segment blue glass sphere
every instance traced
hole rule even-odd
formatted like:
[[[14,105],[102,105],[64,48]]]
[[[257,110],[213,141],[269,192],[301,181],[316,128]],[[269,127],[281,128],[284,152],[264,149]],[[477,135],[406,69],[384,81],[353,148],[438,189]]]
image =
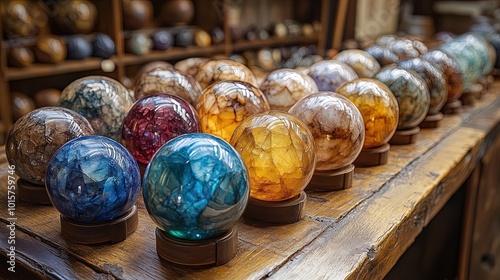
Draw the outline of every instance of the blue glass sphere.
[[[143,190],[144,202],[148,213],[161,230],[174,237],[187,240],[197,240],[206,239],[220,235],[231,229],[242,215],[247,203],[249,195],[249,179],[246,167],[239,154],[230,144],[218,137],[201,133],[183,134],[172,139],[160,148],[150,161],[144,175],[143,184]]]
[[[93,135],[78,138],[66,143],[54,154],[49,163],[45,179],[49,198],[56,209],[66,218],[83,223],[96,223],[110,221],[126,213],[134,204],[138,196],[140,188],[140,174],[138,165],[132,155],[122,146],[117,142],[106,137]]]

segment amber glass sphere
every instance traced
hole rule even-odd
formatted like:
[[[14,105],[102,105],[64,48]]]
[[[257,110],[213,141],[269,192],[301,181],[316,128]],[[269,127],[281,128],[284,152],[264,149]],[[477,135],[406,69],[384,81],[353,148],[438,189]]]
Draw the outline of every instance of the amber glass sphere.
[[[398,124],[399,116],[399,110],[397,101],[395,97],[387,86],[381,82],[370,78],[360,78],[350,82],[346,83],[339,88],[337,92],[346,97],[355,104],[362,115],[365,127],[365,139],[363,149],[379,147],[387,143],[395,132]]]
[[[260,88],[266,97],[272,109],[286,111],[301,98],[318,91],[318,87],[311,77],[296,70],[292,69],[279,69],[273,71],[267,75],[261,83]]]
[[[307,125],[313,136],[316,148],[316,170],[333,170],[348,166],[357,158],[363,146],[365,133],[363,118],[360,112],[355,105],[345,97],[339,94],[331,92],[322,92],[320,93],[314,93],[303,98],[290,108],[289,113],[301,120]]]
[[[306,125],[297,118],[285,112],[279,111],[271,111],[250,116],[241,123],[234,132],[230,142],[240,154],[247,167],[250,178],[250,197],[266,201],[281,201],[295,197],[303,191],[311,179],[315,169],[315,161],[316,155],[314,143],[314,139]]]
[[[35,54],[37,62],[46,63],[50,63],[54,64],[59,63],[65,60],[67,52],[66,46],[64,42],[60,37],[53,35],[47,35],[39,38],[37,41],[35,48]]]
[[[224,60],[211,60],[204,63],[200,65],[197,73],[196,74],[195,79],[199,82],[203,89],[207,88],[211,84],[218,81],[240,81],[248,83],[255,86],[258,85],[254,74],[248,67],[241,63],[235,61],[222,59]]]
[[[354,49],[346,50],[340,52],[332,58],[335,60],[343,62],[350,66],[358,75],[359,77],[364,78],[372,78],[380,69],[380,65],[376,59],[368,53],[366,51]]]
[[[244,119],[253,114],[269,111],[270,107],[263,93],[257,88],[247,83],[235,81],[220,81],[208,87],[198,99],[196,107],[200,120],[200,124],[202,132],[212,134],[225,140],[229,141],[233,132],[236,128]]]

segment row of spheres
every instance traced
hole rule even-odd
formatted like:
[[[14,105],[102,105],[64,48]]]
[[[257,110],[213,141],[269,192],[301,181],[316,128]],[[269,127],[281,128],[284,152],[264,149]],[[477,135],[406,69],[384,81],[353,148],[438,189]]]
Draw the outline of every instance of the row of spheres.
[[[389,141],[397,129],[407,129],[419,125],[426,115],[438,113],[446,102],[460,95],[463,89],[491,70],[494,57],[491,52],[475,51],[481,47],[488,51],[488,45],[477,35],[467,34],[430,51],[416,41],[392,36],[382,37],[367,50],[344,50],[331,59],[318,62],[306,69],[281,69],[273,71],[259,81],[248,67],[235,61],[202,59],[179,62],[176,67],[164,62],[151,63],[138,72],[132,92],[111,78],[92,76],[73,81],[62,93],[59,107],[47,107],[36,110],[18,120],[8,135],[6,151],[9,162],[14,165],[20,178],[32,184],[46,187],[53,205],[65,216],[76,221],[87,223],[109,221],[126,212],[137,199],[141,185],[139,167],[145,167],[142,183],[144,200],[149,214],[161,229],[172,236],[190,240],[205,239],[218,235],[232,227],[242,214],[249,197],[267,201],[283,201],[298,195],[307,185],[315,171],[335,170],[352,163],[362,150],[381,146]]]

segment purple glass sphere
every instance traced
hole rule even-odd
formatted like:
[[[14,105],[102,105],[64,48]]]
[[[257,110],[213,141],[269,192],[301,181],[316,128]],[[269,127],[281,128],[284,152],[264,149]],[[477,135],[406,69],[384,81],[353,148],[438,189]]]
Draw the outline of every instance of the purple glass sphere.
[[[199,119],[195,109],[186,101],[179,97],[168,94],[161,94],[157,95],[149,95],[138,100],[132,107],[125,118],[122,129],[122,143],[132,154],[138,163],[147,165],[152,157],[159,148],[171,139],[183,134],[200,132]]]

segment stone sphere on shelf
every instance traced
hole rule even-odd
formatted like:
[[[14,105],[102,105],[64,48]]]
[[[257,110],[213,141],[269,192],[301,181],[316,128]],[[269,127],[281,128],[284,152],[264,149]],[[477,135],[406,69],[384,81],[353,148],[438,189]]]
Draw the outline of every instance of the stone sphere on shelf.
[[[307,125],[291,114],[281,111],[271,111],[264,113],[254,114],[246,119],[237,127],[232,136],[230,142],[240,154],[248,169],[250,177],[250,197],[265,201],[282,201],[296,197],[303,191],[310,181],[315,169],[316,155],[314,139]]]
[[[404,68],[386,66],[374,78],[384,83],[391,91],[397,99],[399,110],[399,121],[397,129],[399,130],[410,129],[419,125],[427,115],[430,105],[430,94],[426,83],[415,71],[403,69]]]
[[[135,30],[147,27],[148,24],[152,23],[153,17],[153,5],[150,0],[122,0],[123,25],[124,29]]]
[[[235,81],[221,81],[213,84],[207,88],[199,98],[197,102],[196,107],[200,121],[201,130],[206,133],[215,135],[227,141],[229,141],[233,132],[242,121],[251,115],[271,110],[269,104],[263,93],[257,88],[247,83]]]
[[[389,88],[384,84],[376,80],[368,78],[360,78],[350,82],[346,83],[340,87],[337,92],[347,98],[356,105],[363,118],[365,129],[365,140],[363,145],[363,149],[375,148],[387,144],[395,132],[398,124],[399,114],[399,110],[397,100]]]
[[[36,106],[34,101],[32,98],[25,94],[20,92],[13,91],[12,93],[11,91],[11,105],[12,115],[14,120],[18,120],[18,119],[34,110],[35,110]]]
[[[147,95],[134,103],[124,120],[122,130],[122,143],[132,154],[139,164],[147,165],[154,154],[160,147],[173,138],[183,134],[200,132],[199,121],[196,111],[188,102],[181,98],[170,94]]]
[[[163,70],[154,70],[143,74],[135,83],[134,92],[136,99],[149,95],[159,93],[167,93],[178,96],[182,98],[191,104],[195,105],[202,92],[201,86],[195,80],[172,69],[165,69]]]
[[[60,212],[63,217],[77,222],[93,224],[110,221],[123,215],[132,208],[139,195],[141,185],[139,167],[130,153],[116,141],[102,136],[91,135],[78,138],[64,144],[53,156],[48,165],[45,179],[47,191],[50,199],[55,208]]]
[[[45,17],[43,21],[46,21],[46,15],[39,13],[36,8],[34,2],[23,0],[17,0],[13,1],[6,1],[2,2],[2,12],[1,16],[3,25],[4,33],[7,38],[19,36],[23,37],[34,36],[38,34],[39,30],[39,25],[37,21],[39,14]]]
[[[315,170],[333,170],[341,168],[353,163],[360,153],[364,143],[365,129],[362,115],[355,105],[345,97],[339,94],[331,92],[322,92],[320,93],[314,93],[303,98],[290,108],[289,113],[301,120],[306,124],[311,132],[315,142],[316,152],[316,166]]]
[[[154,32],[152,36],[153,45],[153,49],[158,50],[165,50],[173,46],[174,42],[174,36],[168,31],[164,30],[161,30]]]
[[[202,240],[218,236],[230,230],[242,215],[248,201],[249,193],[249,178],[247,170],[243,161],[235,149],[225,141],[215,136],[199,133],[181,135],[173,139],[160,148],[151,160],[145,172],[143,182],[143,191],[144,203],[149,214],[160,230],[173,237],[188,240]]]
[[[161,17],[164,23],[170,25],[177,26],[190,24],[193,19],[194,15],[194,6],[191,0],[167,0],[161,8]]]
[[[67,86],[62,92],[60,102],[60,106],[73,110],[86,118],[91,124],[96,134],[106,136],[118,141],[121,139],[121,129],[123,120],[134,101],[133,97],[123,85],[116,80],[103,76],[88,76],[76,80]]]
[[[45,107],[50,106],[58,106],[59,102],[60,102],[61,92],[60,90],[53,88],[47,88],[49,89],[44,89],[36,92],[34,96],[34,101],[37,108]]]
[[[359,78],[357,74],[351,67],[344,63],[339,61],[333,60],[324,60],[315,63],[309,67],[309,76],[311,76],[316,83],[317,86],[320,91],[330,91],[335,92],[340,85],[353,80]]]
[[[309,76],[293,69],[277,69],[268,74],[263,80],[260,86],[261,91],[263,92],[272,110],[281,110],[286,111],[299,100],[303,97],[313,93],[318,92],[318,88],[314,80]]]
[[[436,67],[431,63],[421,58],[413,58],[406,60],[402,61],[397,65],[403,69],[407,69],[415,71],[422,79],[424,79],[429,90],[430,96],[430,103],[429,114],[435,114],[439,113],[442,108],[447,100],[447,86],[445,78],[443,73]]]
[[[386,47],[375,45],[373,45],[369,47],[364,50],[369,54],[374,57],[381,66],[385,66],[391,64],[400,62],[399,61],[399,57]]]
[[[11,165],[15,165],[17,175],[21,178],[38,185],[43,185],[45,181],[45,175],[48,163],[52,156],[62,145],[71,140],[82,136],[94,134],[93,129],[88,121],[82,116],[71,110],[59,107],[44,107],[33,111],[16,121],[7,137],[6,144],[6,155]]]
[[[60,37],[53,35],[45,35],[38,38],[35,48],[35,56],[37,61],[41,63],[45,63],[56,64],[61,62],[65,60],[67,54],[66,45]]]
[[[84,37],[79,35],[75,35],[67,38],[66,42],[67,54],[67,58],[70,59],[75,59],[79,60],[87,58],[91,56],[93,51],[91,43],[87,41]]]
[[[132,35],[128,40],[126,46],[127,52],[137,55],[145,55],[151,52],[153,47],[153,42],[149,35],[144,32],[139,31],[135,31]]]
[[[435,49],[428,52],[421,56],[424,59],[430,62],[437,68],[441,70],[444,75],[447,86],[447,102],[457,101],[462,95],[463,91],[463,81],[462,72],[458,64],[455,59],[446,53],[440,50]]]
[[[69,34],[84,34],[92,32],[95,28],[98,16],[96,5],[90,1],[84,0],[64,0],[58,2],[54,17],[57,27]]]
[[[351,67],[357,74],[361,78],[372,78],[380,69],[380,65],[375,58],[365,51],[356,49],[351,49],[342,51],[333,57],[333,59],[345,63]]]
[[[32,65],[35,60],[35,56],[33,52],[30,48],[26,47],[16,47],[7,51],[7,56],[8,64],[9,66],[18,67],[27,67],[31,65]]]
[[[111,37],[106,34],[100,33],[98,34],[97,34],[95,39],[93,42],[93,56],[105,59],[107,59],[111,57],[115,54],[115,44]]]
[[[200,65],[197,73],[196,74],[195,79],[199,82],[203,89],[207,88],[210,85],[218,81],[240,81],[248,83],[254,86],[257,86],[257,82],[255,77],[252,71],[248,67],[241,63],[235,61],[223,59],[221,60],[210,60]]]

